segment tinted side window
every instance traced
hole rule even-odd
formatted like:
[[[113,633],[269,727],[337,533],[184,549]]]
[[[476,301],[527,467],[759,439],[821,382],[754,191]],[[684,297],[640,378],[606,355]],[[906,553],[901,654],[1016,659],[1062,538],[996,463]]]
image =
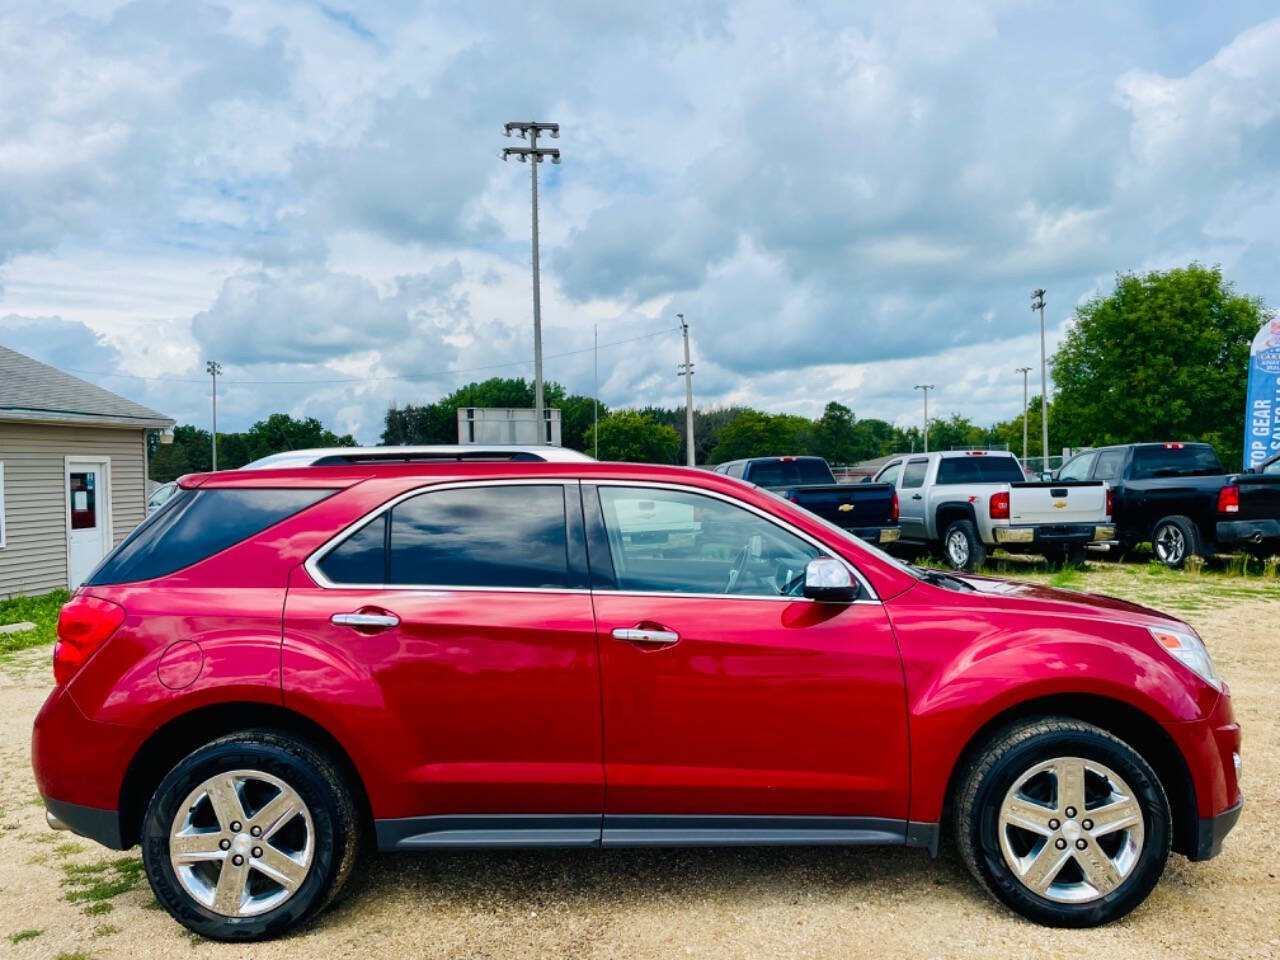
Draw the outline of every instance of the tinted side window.
[[[620,590],[760,596],[802,596],[805,566],[821,552],[777,525],[745,509],[711,497],[674,490],[601,486],[599,494],[617,586]]]
[[[487,587],[564,588],[568,586],[568,571],[564,492],[561,485],[497,485],[426,492],[401,502],[391,510],[389,584]]]
[[[1099,453],[1093,479],[1107,481],[1113,481],[1119,477],[1124,459],[1124,450],[1108,450]]]
[[[1025,474],[1016,458],[1011,456],[997,455],[995,456],[984,456],[972,458],[977,462],[979,475],[983,482],[995,482],[1010,483],[1025,482],[1026,478]]]
[[[205,559],[266,529],[328,496],[333,491],[316,489],[215,488],[180,491],[153,513],[107,556],[86,582],[89,586],[137,582],[167,575]]]
[[[917,488],[923,485],[928,466],[927,458],[908,461],[903,473],[902,488]]]
[[[1097,455],[1096,453],[1087,453],[1075,458],[1070,461],[1059,471],[1058,478],[1062,480],[1084,480],[1088,478]]]
[[[383,584],[388,582],[386,535],[390,513],[383,513],[363,526],[327,553],[318,564],[320,571],[334,584]]]

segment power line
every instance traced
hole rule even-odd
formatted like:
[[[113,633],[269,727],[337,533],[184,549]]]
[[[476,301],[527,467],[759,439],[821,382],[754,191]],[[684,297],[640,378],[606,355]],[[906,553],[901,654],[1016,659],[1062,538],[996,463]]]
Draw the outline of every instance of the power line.
[[[234,379],[222,376],[223,384],[258,385],[328,385],[348,383],[365,383],[387,381],[403,381],[426,380],[449,375],[470,373],[529,365],[532,360],[523,360],[490,364],[466,368],[449,369],[411,374],[340,378],[304,379]],[[94,371],[72,368],[62,368],[67,372],[100,377],[119,377],[151,382],[194,383],[205,384],[203,379],[171,377],[150,377],[121,372]],[[677,326],[664,328],[628,338],[599,344],[600,348],[623,345],[672,333],[681,329]],[[587,347],[544,356],[544,359],[555,359],[593,352],[597,347]]]

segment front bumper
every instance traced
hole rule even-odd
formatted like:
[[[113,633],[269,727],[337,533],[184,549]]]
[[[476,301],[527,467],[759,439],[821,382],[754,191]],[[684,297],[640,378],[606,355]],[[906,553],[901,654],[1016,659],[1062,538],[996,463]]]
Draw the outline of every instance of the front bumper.
[[[1233,807],[1213,816],[1199,818],[1194,850],[1188,854],[1189,859],[1196,861],[1211,859],[1220,853],[1225,838],[1235,825],[1242,811],[1244,800],[1242,796]]]
[[[1076,544],[1085,544],[1114,538],[1114,527],[1092,524],[1036,524],[1020,526],[994,527],[993,532],[995,543],[1003,545],[1043,546],[1047,547]]]
[[[1216,525],[1216,539],[1219,544],[1240,544],[1261,543],[1265,541],[1280,542],[1280,519],[1260,519],[1254,520],[1219,521]]]

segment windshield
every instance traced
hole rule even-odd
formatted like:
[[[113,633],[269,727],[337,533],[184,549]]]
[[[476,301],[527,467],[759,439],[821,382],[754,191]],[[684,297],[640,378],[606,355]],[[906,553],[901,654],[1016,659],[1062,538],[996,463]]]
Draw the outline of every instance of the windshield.
[[[831,484],[835,482],[828,466],[823,460],[816,458],[800,458],[791,460],[765,460],[751,462],[747,479],[758,486],[767,487]]]

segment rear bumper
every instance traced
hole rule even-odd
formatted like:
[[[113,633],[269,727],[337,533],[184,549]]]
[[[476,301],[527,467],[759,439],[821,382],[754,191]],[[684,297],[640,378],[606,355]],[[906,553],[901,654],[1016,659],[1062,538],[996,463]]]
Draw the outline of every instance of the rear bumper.
[[[1085,544],[1114,538],[1114,527],[1094,524],[1035,524],[996,527],[992,530],[996,544],[1029,547]]]
[[[1216,525],[1216,539],[1219,544],[1241,544],[1260,543],[1269,541],[1280,543],[1280,519],[1269,519],[1220,521]]]
[[[900,528],[896,526],[885,526],[881,527],[869,527],[845,528],[851,533],[864,541],[872,544],[897,542],[900,538]]]
[[[121,834],[119,814],[116,810],[107,810],[63,802],[48,798],[44,798],[49,824],[53,829],[64,829],[114,850],[125,850]]]

